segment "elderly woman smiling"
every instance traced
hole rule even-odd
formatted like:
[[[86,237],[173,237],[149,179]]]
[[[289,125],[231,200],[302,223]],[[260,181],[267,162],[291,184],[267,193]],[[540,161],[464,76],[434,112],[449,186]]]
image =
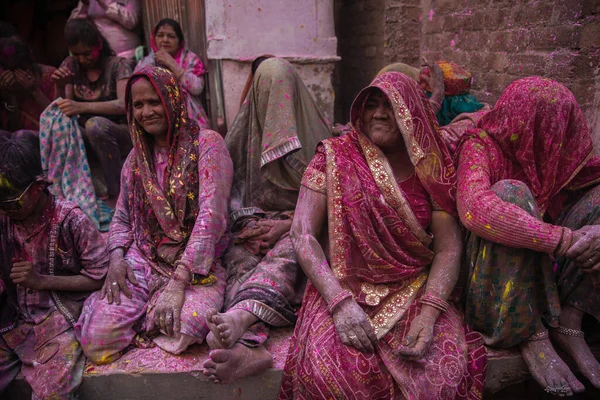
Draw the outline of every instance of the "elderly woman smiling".
[[[437,122],[425,95],[416,82],[404,74],[391,72],[380,76],[354,100],[351,112],[352,130],[345,136],[322,141],[304,176],[291,233],[299,262],[310,280],[290,348],[280,398],[364,398],[457,399],[481,397],[486,359],[480,336],[466,329],[462,316],[448,300],[457,280],[462,249],[461,236],[454,205],[455,171],[448,152],[436,131]]]
[[[221,136],[213,131],[200,129],[197,123],[189,118],[175,76],[166,68],[146,67],[133,75],[127,86],[126,102],[134,147],[125,164],[119,199],[109,238],[110,263],[106,283],[101,292],[94,295],[86,305],[85,315],[77,325],[84,353],[94,363],[106,363],[118,358],[119,352],[129,345],[136,332],[146,335],[165,351],[178,354],[194,343],[202,343],[209,330],[203,315],[211,308],[222,308],[225,285],[224,271],[218,259],[226,247],[227,208],[233,173],[231,160]]]

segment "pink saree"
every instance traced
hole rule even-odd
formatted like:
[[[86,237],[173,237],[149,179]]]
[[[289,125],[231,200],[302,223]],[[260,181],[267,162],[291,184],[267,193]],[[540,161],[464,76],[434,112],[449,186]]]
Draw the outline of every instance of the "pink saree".
[[[422,305],[417,301],[423,292],[434,253],[431,249],[432,235],[419,222],[411,206],[411,200],[396,182],[387,158],[360,130],[362,110],[367,96],[376,88],[384,92],[390,100],[417,176],[431,198],[431,208],[454,214],[455,171],[447,150],[436,130],[435,117],[423,92],[413,80],[401,73],[386,73],[375,79],[369,87],[359,94],[352,107],[352,123],[355,129],[345,136],[323,141],[304,176],[303,185],[312,190],[326,194],[328,206],[329,261],[335,275],[345,289],[349,290],[370,319],[378,339],[375,354],[363,353],[341,342],[324,300],[312,284],[308,285],[286,362],[280,399],[301,398],[372,399],[481,399],[483,390],[486,364],[486,355],[480,335],[465,326],[462,314],[453,306],[439,317],[434,327],[434,340],[422,359],[411,360],[398,356],[396,352]]]

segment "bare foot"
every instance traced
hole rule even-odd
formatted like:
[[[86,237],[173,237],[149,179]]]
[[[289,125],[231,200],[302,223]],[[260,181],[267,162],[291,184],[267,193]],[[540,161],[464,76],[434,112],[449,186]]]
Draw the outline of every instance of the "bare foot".
[[[247,311],[239,309],[230,310],[224,313],[218,313],[215,309],[207,311],[206,320],[211,332],[207,338],[210,348],[223,348],[227,349],[232,348],[237,341],[246,331],[251,325],[258,321],[258,318],[253,314]]]
[[[575,337],[562,334],[552,329],[551,334],[552,341],[555,343],[573,359],[578,369],[590,382],[595,388],[600,388],[600,363],[597,361],[583,337]],[[583,317],[583,312],[575,309],[567,305],[563,306],[559,322],[562,327],[573,329],[580,330]]]
[[[203,363],[204,370],[203,374],[209,378],[213,383],[229,383],[243,378],[248,376],[257,375],[263,372],[272,366],[273,362],[273,356],[262,346],[255,348],[250,348],[236,342],[232,349],[218,349],[212,350],[209,354],[210,358]]]
[[[522,355],[534,379],[540,384],[542,388],[557,388],[564,387],[566,390],[565,395],[571,396],[575,393],[583,392],[585,388],[583,384],[579,382],[569,368],[558,355],[552,345],[549,339],[544,340],[526,341],[520,347]]]
[[[209,309],[205,315],[206,322],[210,330],[206,338],[206,341],[210,348],[213,349],[225,348],[224,344],[220,340],[220,332],[218,329],[217,324],[213,321],[213,317],[219,313],[216,309]]]

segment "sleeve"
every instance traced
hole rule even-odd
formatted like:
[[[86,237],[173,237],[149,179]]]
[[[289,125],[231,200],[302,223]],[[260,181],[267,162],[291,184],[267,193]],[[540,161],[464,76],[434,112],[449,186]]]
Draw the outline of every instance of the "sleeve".
[[[205,72],[203,64],[198,56],[191,52],[187,52],[186,58],[188,59],[183,67],[186,70],[180,79],[180,84],[184,90],[194,96],[197,96],[201,94],[204,87],[204,80],[202,76]]]
[[[139,23],[141,13],[139,0],[128,0],[124,6],[115,0],[97,0],[99,5],[104,9],[106,17],[118,23],[130,31],[135,29]]]
[[[66,57],[58,68],[65,67],[70,70],[70,71],[75,72],[74,64],[74,60],[72,56],[68,56],[67,59]]]
[[[154,58],[152,55],[148,55],[141,60],[139,61],[134,70],[134,73],[138,72],[138,71],[147,66],[153,66],[154,64]]]
[[[324,146],[319,144],[316,151],[303,176],[301,184],[309,189],[319,193],[326,194],[326,187],[327,183],[326,176],[326,158]]]
[[[485,239],[508,246],[516,248],[524,248],[550,254],[554,254],[561,242],[565,228],[546,223],[534,217],[516,205],[506,202],[499,198],[491,188],[491,178],[490,161],[488,153],[485,148],[475,141],[469,140],[462,147],[459,158],[458,167],[457,205],[460,219],[468,230]]]
[[[88,10],[89,6],[79,1],[77,7],[73,9],[69,18],[70,19],[87,19],[88,15]]]
[[[128,79],[132,74],[131,68],[125,58],[118,57],[113,68],[113,75],[114,83],[124,79]]]
[[[217,132],[204,130],[200,138],[198,166],[199,174],[199,190],[198,199],[199,211],[196,221],[185,250],[178,264],[182,264],[192,272],[201,275],[207,275],[215,261],[215,247],[226,231],[228,220],[228,207],[233,176],[233,163],[222,138]]]
[[[125,162],[122,169],[121,178],[120,191],[115,211],[110,228],[108,251],[111,252],[118,248],[122,248],[126,251],[133,242],[133,233],[131,228],[130,219],[129,200],[128,202],[130,188],[133,180],[131,166],[131,159],[133,152],[131,152]]]
[[[73,243],[73,247],[78,257],[81,267],[80,274],[95,280],[100,280],[104,278],[107,272],[109,261],[106,242],[94,224],[83,212],[80,208],[74,208],[68,215],[63,225],[66,229],[67,233],[71,236]]]

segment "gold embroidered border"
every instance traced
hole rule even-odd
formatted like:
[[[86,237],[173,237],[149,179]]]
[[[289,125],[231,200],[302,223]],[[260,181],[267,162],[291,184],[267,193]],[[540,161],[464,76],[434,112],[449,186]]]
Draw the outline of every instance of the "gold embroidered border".
[[[391,95],[392,105],[395,112],[397,122],[401,132],[412,163],[415,167],[421,159],[425,156],[425,153],[421,147],[416,141],[414,135],[414,124],[412,116],[402,97],[390,82],[384,82],[380,85],[385,88],[385,92]]]
[[[380,339],[387,334],[402,317],[416,296],[418,292],[428,279],[428,272],[424,272],[412,282],[400,290],[389,297],[384,303],[379,312],[374,316],[370,318],[371,322],[376,334],[377,338]]]
[[[326,174],[311,167],[308,167],[306,170],[302,179],[302,185],[314,191],[324,194],[326,194]]]
[[[344,266],[345,264],[345,256],[344,252],[345,246],[343,234],[342,199],[339,177],[339,170],[335,160],[335,154],[328,142],[324,140],[323,144],[325,149],[328,181],[327,188],[328,218],[328,224],[330,247],[330,261],[332,270],[336,278],[340,280],[346,277]]]
[[[385,155],[362,134],[358,133],[358,138],[369,167],[377,185],[381,191],[386,202],[393,207],[411,232],[426,248],[431,244],[432,238],[420,225],[413,211],[400,188],[396,182],[390,165]]]

